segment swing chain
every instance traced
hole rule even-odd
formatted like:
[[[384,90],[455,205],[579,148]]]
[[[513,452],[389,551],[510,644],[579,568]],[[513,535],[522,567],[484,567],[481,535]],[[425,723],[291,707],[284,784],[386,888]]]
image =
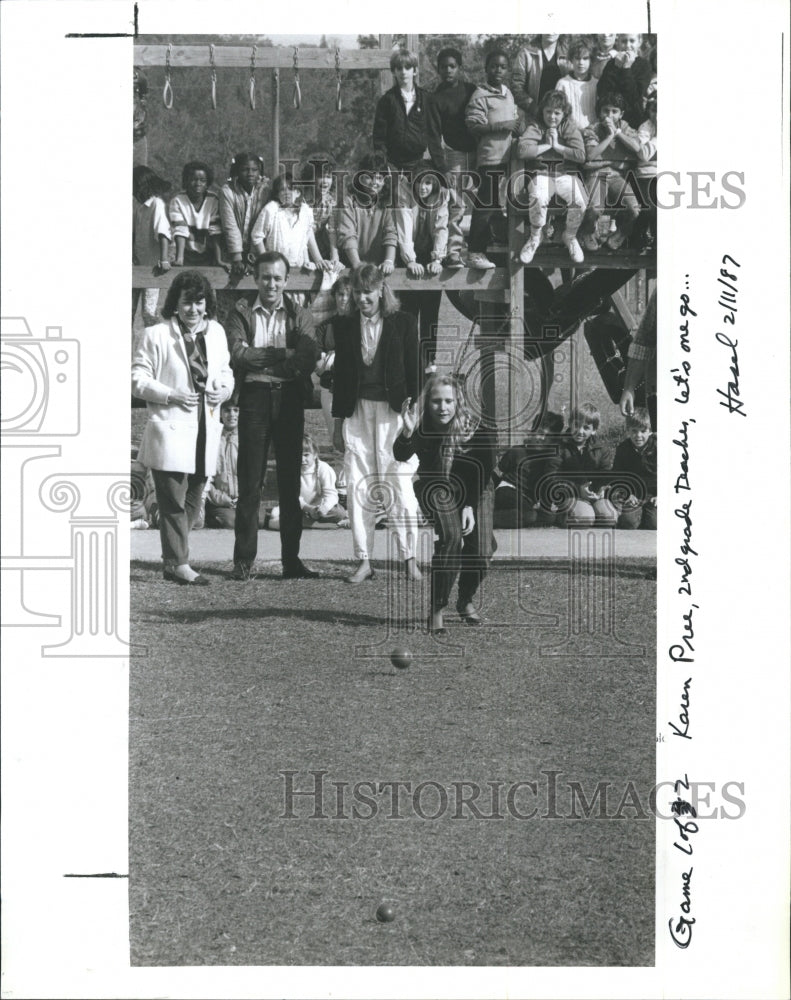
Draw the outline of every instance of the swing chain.
[[[342,108],[341,83],[342,78],[341,69],[340,50],[336,46],[335,51],[336,90],[336,110],[341,112]]]
[[[173,92],[171,82],[171,61],[172,43],[169,43],[166,54],[166,73],[165,84],[163,90],[163,101],[164,107],[168,110],[172,109],[173,105]]]
[[[294,46],[293,62],[294,80],[294,86],[292,103],[294,108],[297,109],[301,108],[302,97],[300,85],[298,55],[299,51],[298,46]]]
[[[257,45],[253,45],[251,56],[250,69],[249,96],[251,109],[256,110],[255,80],[256,61],[257,51]]]
[[[211,75],[211,97],[212,107],[215,111],[217,108],[217,90],[216,92],[217,77],[215,59],[215,45],[210,43],[209,48]]]

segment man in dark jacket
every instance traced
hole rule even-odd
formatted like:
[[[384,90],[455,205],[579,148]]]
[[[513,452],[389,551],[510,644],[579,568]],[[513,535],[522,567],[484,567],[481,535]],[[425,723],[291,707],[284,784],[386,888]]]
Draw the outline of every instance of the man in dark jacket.
[[[253,302],[238,300],[227,321],[227,339],[239,393],[238,497],[235,522],[234,579],[248,581],[257,552],[258,508],[270,441],[274,445],[280,512],[281,555],[284,579],[311,578],[320,575],[304,566],[299,557],[302,522],[299,495],[305,403],[312,392],[310,377],[319,353],[313,337],[313,319],[311,313],[295,305],[283,295],[290,264],[281,253],[267,252],[257,258],[254,272],[259,291]]]

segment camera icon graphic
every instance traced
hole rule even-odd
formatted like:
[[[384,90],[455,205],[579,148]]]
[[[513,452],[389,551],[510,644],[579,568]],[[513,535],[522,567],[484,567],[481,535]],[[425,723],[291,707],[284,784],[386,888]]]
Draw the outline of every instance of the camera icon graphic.
[[[73,436],[79,433],[80,424],[79,403],[79,341],[71,339],[63,339],[61,327],[47,327],[45,339],[34,338],[25,317],[3,317],[0,321],[0,370],[2,374],[2,395],[0,399],[0,434],[7,435]]]

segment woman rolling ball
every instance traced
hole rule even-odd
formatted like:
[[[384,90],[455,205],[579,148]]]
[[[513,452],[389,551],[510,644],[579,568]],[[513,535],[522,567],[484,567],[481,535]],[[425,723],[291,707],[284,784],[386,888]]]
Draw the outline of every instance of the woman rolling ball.
[[[433,524],[438,537],[431,569],[431,615],[428,627],[432,634],[445,634],[443,617],[455,580],[459,577],[456,609],[465,625],[479,626],[483,622],[472,602],[487,571],[494,546],[493,532],[493,484],[491,478],[495,460],[493,432],[479,425],[467,406],[460,384],[454,376],[436,373],[429,377],[418,401],[405,400],[402,409],[403,428],[393,445],[394,457],[402,463],[417,454],[419,463],[415,489],[422,511]]]

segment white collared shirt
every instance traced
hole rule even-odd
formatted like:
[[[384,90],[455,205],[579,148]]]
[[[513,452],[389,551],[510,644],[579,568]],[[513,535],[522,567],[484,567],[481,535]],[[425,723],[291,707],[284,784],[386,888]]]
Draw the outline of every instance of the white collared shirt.
[[[378,311],[373,317],[366,317],[361,314],[361,338],[362,356],[363,362],[367,365],[372,364],[381,336],[383,323],[381,311]]]
[[[252,346],[256,348],[272,347],[277,348],[286,348],[286,322],[287,314],[282,297],[279,305],[270,310],[265,307],[258,296],[252,308],[252,314],[254,325],[254,334]],[[277,382],[282,381],[264,372],[247,373],[245,381],[252,382]]]
[[[405,105],[406,114],[408,115],[411,109],[414,105],[416,101],[416,91],[414,88],[410,91],[406,91],[400,88],[400,93]]]

